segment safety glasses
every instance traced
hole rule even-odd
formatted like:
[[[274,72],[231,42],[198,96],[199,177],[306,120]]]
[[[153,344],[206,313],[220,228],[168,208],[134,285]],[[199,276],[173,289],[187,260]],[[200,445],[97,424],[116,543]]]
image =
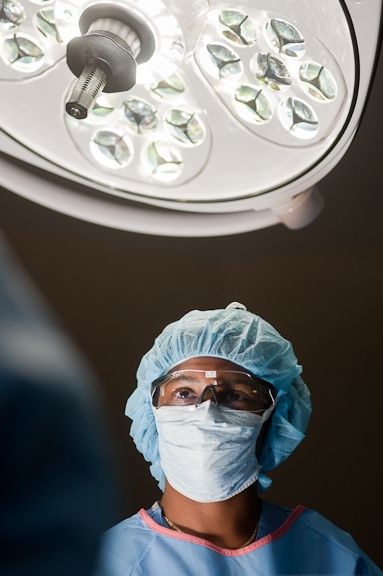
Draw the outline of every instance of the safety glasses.
[[[152,405],[157,408],[164,406],[198,406],[203,402],[210,399],[220,406],[236,410],[248,411],[258,413],[262,413],[270,408],[275,404],[274,387],[269,383],[244,371],[226,370],[207,370],[188,369],[174,371],[154,381],[151,388]]]

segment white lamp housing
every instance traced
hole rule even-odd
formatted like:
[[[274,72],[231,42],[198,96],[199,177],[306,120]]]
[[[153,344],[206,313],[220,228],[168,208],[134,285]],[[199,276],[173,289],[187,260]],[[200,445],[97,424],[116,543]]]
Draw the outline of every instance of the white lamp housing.
[[[78,218],[119,229],[170,236],[215,236],[249,231],[282,222],[292,229],[309,224],[320,212],[323,202],[315,185],[339,162],[353,139],[365,105],[377,57],[383,0],[245,0],[239,1],[193,0],[5,0],[0,7],[0,183],[6,188],[43,205]],[[65,113],[65,103],[76,80],[66,64],[66,43],[80,34],[81,15],[93,12],[114,16],[123,10],[135,22],[144,22],[153,42],[151,57],[141,64],[137,56],[137,82],[129,91],[101,94],[85,120],[78,120]]]

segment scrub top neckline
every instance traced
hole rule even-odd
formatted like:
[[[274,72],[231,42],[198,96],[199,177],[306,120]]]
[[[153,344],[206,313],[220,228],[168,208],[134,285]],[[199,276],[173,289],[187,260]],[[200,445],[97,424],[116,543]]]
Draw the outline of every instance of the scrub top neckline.
[[[175,531],[159,524],[151,517],[145,509],[140,509],[138,513],[142,521],[152,530],[160,534],[174,539],[192,543],[208,548],[222,555],[236,557],[252,552],[257,549],[269,544],[273,541],[283,536],[304,511],[306,507],[299,505],[294,508],[286,519],[279,528],[257,540],[243,548],[237,549],[230,549],[221,547],[214,544],[203,538]]]

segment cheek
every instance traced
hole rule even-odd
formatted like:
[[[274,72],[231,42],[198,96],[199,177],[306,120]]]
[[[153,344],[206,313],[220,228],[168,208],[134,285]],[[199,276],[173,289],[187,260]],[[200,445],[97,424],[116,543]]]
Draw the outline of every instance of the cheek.
[[[158,396],[157,405],[158,409],[159,407],[167,405],[167,402],[165,397],[161,395]]]

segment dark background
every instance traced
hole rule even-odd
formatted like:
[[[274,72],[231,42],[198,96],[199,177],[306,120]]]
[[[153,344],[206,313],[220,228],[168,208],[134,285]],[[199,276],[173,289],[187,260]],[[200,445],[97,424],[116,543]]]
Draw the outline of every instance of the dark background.
[[[147,507],[159,496],[147,465],[136,451],[129,436],[129,421],[124,416],[125,400],[135,385],[135,370],[142,355],[162,328],[191,309],[225,307],[231,300],[238,300],[270,322],[293,343],[298,357],[304,368],[303,375],[312,392],[314,411],[307,439],[294,455],[273,474],[274,483],[266,497],[281,504],[293,506],[299,503],[315,508],[352,534],[377,563],[383,565],[382,528],[382,426],[383,418],[382,365],[383,361],[382,270],[382,116],[383,87],[381,62],[362,126],[345,158],[320,185],[326,204],[324,213],[309,227],[293,233],[282,226],[236,236],[205,239],[178,239],[143,236],[117,231],[78,221],[33,204],[6,191],[0,193],[0,225],[20,259],[98,374],[104,390],[105,405],[122,491],[121,505],[116,520],[133,513],[141,506]]]

